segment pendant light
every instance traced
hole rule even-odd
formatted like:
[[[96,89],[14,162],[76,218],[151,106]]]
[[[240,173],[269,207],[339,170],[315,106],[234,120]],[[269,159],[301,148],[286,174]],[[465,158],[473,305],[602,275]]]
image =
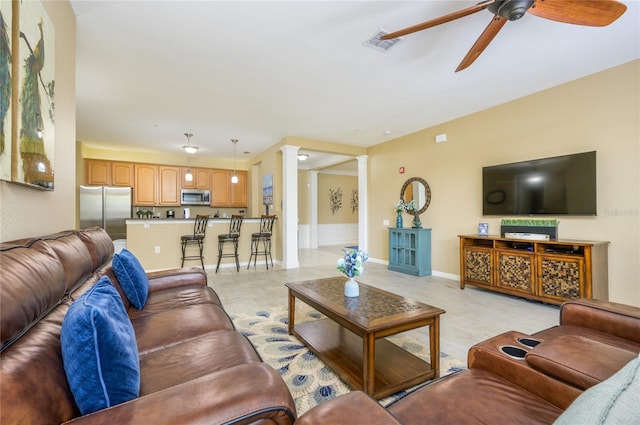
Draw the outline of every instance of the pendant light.
[[[190,169],[190,159],[188,155],[187,160],[188,158],[187,165],[187,170],[184,176],[185,181],[188,182],[192,182],[193,180],[193,175],[191,170]]]
[[[191,133],[184,133],[184,134],[187,138],[188,142],[187,145],[182,146],[186,153],[190,154],[194,154],[197,152],[198,148],[197,146],[192,146],[190,143],[190,138],[194,135]]]
[[[238,178],[236,174],[236,145],[238,141],[238,139],[231,139],[231,140],[234,145],[234,166],[233,175],[231,178],[231,183],[233,184],[237,184],[238,182]]]
[[[184,178],[186,182],[192,182],[193,180],[193,176],[192,172],[190,168],[190,154],[192,154],[196,152],[198,148],[190,145],[190,138],[194,135],[191,133],[184,133],[184,134],[187,138],[188,142],[187,145],[183,146],[188,155],[187,156],[187,170],[185,174]]]

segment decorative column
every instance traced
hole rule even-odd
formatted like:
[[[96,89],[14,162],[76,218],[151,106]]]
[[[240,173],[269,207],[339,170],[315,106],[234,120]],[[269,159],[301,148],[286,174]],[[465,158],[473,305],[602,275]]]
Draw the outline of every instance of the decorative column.
[[[358,234],[359,232],[359,241],[358,243],[359,249],[368,251],[368,188],[367,184],[368,180],[368,155],[361,155],[356,157],[358,164],[358,199],[359,227]]]
[[[299,268],[298,251],[298,174],[297,153],[300,148],[299,146],[286,145],[281,147],[283,155],[282,167],[283,189],[283,265],[285,269]]]

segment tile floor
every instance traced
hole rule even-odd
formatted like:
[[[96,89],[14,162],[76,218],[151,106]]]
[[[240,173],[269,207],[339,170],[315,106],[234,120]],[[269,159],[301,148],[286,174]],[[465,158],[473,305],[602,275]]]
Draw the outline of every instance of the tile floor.
[[[466,362],[467,351],[473,344],[506,331],[515,330],[525,333],[531,333],[558,324],[559,307],[490,292],[470,287],[460,290],[458,281],[431,276],[417,277],[387,270],[386,265],[368,262],[363,275],[358,277],[359,281],[421,302],[439,307],[447,311],[441,317],[441,351]],[[216,273],[208,268],[209,285],[215,289],[230,315],[241,313],[251,314],[262,310],[271,311],[286,307],[288,295],[284,283],[339,275],[335,265],[341,254],[342,246],[325,246],[318,249],[303,249],[299,251],[300,268],[285,270],[277,265],[266,271],[264,260],[248,270],[245,264],[238,273],[234,267],[223,267]],[[428,342],[428,333],[426,329],[411,332],[412,336]]]

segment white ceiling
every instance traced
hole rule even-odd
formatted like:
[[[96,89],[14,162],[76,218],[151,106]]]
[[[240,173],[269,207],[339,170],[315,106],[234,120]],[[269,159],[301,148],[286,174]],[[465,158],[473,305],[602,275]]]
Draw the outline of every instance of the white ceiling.
[[[473,5],[474,1],[97,1],[70,0],[77,17],[77,139],[91,145],[116,145],[122,149],[130,148],[182,153],[181,146],[186,143],[185,131],[194,134],[190,142],[200,148],[198,155],[233,157],[232,138],[238,138],[237,152],[259,153],[288,135],[358,146],[370,146],[639,58],[640,54],[640,1],[626,0],[627,12],[609,27],[595,28],[564,24],[526,15],[519,21],[509,22],[474,64],[460,73],[453,72],[492,17],[487,10],[406,37],[384,54],[362,43],[381,29],[396,30]]]

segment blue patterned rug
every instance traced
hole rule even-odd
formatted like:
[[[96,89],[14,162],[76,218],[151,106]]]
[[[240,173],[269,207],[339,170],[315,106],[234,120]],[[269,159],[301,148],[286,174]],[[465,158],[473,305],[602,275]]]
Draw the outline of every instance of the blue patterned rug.
[[[264,361],[278,371],[284,380],[294,398],[299,415],[316,405],[340,395],[348,393],[352,390],[304,345],[295,337],[288,334],[288,315],[286,309],[274,312],[259,312],[254,315],[239,314],[233,318],[236,328],[248,338],[256,348]],[[421,358],[428,359],[428,347],[405,335],[386,338]],[[441,352],[440,361],[441,376],[467,368],[465,363]],[[379,401],[384,407],[419,386],[402,391]],[[296,321],[301,320],[298,316],[303,315],[303,319],[314,320],[320,317],[319,313],[311,310],[306,313],[297,312]]]

